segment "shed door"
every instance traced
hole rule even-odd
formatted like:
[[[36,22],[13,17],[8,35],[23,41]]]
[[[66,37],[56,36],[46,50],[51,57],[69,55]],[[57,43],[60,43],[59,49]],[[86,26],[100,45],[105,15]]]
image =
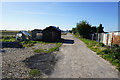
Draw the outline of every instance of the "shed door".
[[[52,41],[55,41],[55,33],[56,32],[52,31]]]
[[[36,35],[36,39],[41,40],[42,40],[42,38],[43,34],[41,33],[37,33]]]

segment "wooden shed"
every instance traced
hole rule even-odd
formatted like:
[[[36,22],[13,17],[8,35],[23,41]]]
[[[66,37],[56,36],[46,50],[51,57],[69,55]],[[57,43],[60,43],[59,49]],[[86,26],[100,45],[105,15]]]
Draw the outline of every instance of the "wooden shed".
[[[32,39],[35,40],[42,40],[43,34],[41,29],[35,29],[31,31]]]
[[[61,40],[61,30],[58,28],[54,26],[50,26],[46,28],[43,30],[43,41],[48,42],[57,42]]]

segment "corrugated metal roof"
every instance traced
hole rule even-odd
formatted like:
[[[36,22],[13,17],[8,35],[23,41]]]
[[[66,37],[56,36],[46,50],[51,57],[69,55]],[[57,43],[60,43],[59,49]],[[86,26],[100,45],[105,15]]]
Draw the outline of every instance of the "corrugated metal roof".
[[[21,31],[18,33],[22,33],[27,36],[31,36],[30,35],[27,31]]]

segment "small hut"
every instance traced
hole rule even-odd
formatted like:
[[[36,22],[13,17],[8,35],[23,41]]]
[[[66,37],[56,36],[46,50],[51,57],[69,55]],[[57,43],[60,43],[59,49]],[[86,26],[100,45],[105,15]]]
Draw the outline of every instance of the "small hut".
[[[30,38],[30,34],[26,31],[19,31],[16,35],[16,40],[29,40]]]
[[[43,41],[48,42],[57,42],[61,40],[61,30],[58,28],[54,26],[50,26],[46,28],[43,30]]]
[[[43,34],[41,29],[35,29],[31,31],[32,39],[35,40],[42,40]]]

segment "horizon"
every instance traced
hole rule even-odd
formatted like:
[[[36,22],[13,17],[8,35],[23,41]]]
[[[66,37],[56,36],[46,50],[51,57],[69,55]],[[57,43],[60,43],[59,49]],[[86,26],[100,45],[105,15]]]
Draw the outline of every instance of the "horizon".
[[[1,30],[28,30],[39,29],[43,29],[49,26],[53,26],[60,27],[60,29],[65,30],[70,30],[74,27],[75,27],[77,23],[83,20],[86,20],[91,26],[95,26],[98,27],[100,23],[101,24],[103,25],[104,29],[105,32],[116,31],[118,31],[118,2],[3,2],[2,5],[2,20],[3,24],[2,25]]]

